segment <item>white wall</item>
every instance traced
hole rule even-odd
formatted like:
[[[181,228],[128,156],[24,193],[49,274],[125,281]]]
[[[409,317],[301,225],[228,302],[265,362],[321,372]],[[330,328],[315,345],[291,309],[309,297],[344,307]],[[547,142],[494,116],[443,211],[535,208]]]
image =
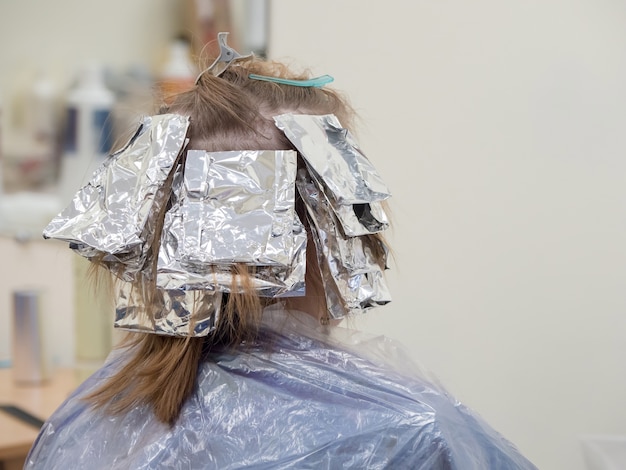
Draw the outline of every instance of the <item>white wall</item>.
[[[455,395],[479,412],[542,469],[580,470],[584,467],[577,436],[584,433],[626,433],[626,295],[626,131],[626,5],[610,0],[532,0],[523,2],[471,1],[364,2],[359,0],[300,2],[273,0],[270,55],[312,67],[315,73],[334,75],[336,87],[348,91],[364,122],[359,141],[392,188],[395,228],[392,241],[397,256],[390,277],[395,302],[364,319],[363,327],[400,339],[422,363],[435,372]]]

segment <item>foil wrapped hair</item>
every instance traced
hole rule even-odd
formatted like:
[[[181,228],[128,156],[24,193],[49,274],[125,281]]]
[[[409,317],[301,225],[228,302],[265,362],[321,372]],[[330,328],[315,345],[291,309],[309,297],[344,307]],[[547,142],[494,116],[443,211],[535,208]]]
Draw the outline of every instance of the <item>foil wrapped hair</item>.
[[[214,152],[186,149],[189,118],[172,113],[144,118],[134,136],[121,150],[109,157],[71,202],[44,230],[44,237],[67,241],[78,254],[107,266],[120,280],[115,327],[179,336],[203,336],[212,332],[219,318],[222,294],[243,292],[236,265],[254,266],[247,288],[252,287],[262,297],[278,298],[305,295],[307,233],[296,211],[296,193],[303,200],[331,318],[337,319],[391,301],[376,254],[387,251],[378,238],[365,236],[385,230],[389,225],[381,202],[391,195],[377,172],[333,114],[320,116],[284,114],[273,119],[297,150],[257,150]],[[143,289],[150,283],[156,284],[157,294],[149,296]],[[160,232],[158,251],[152,238]],[[298,154],[305,163],[298,171]]]

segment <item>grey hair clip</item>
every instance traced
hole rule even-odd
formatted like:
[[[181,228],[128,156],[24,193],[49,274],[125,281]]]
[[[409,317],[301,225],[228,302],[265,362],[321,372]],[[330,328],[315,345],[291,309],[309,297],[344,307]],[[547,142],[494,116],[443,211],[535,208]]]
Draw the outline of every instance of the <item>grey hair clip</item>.
[[[253,57],[252,53],[246,55],[242,55],[232,48],[227,45],[226,39],[229,33],[227,32],[220,32],[218,35],[218,41],[220,49],[220,54],[210,66],[199,74],[195,81],[196,86],[204,73],[210,73],[214,76],[219,77],[232,63],[248,59]]]

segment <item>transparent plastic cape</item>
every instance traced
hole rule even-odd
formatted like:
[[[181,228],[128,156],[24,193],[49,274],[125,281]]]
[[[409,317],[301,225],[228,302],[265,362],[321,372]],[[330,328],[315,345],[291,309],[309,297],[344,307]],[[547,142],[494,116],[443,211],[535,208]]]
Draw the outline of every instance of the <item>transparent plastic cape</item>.
[[[115,417],[91,408],[80,398],[91,392],[123,365],[132,351],[122,349],[114,352],[103,367],[78,388],[43,426],[25,464],[26,469],[59,469],[78,468],[101,469],[339,469],[344,468],[437,470],[536,469],[508,441],[414,366],[397,344],[383,337],[373,337],[339,327],[321,327],[305,314],[287,312],[276,306],[266,310],[259,341],[243,350],[215,352],[201,363],[195,392],[185,405],[178,421],[171,428],[158,422],[148,408],[139,406],[126,415]]]

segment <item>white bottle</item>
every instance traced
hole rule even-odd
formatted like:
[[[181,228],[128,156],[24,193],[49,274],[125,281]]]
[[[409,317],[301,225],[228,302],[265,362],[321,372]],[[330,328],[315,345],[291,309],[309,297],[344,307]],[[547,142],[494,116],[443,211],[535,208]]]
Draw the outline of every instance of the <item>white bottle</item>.
[[[59,157],[59,141],[61,126],[58,90],[53,80],[43,71],[39,71],[34,82],[29,94],[27,106],[28,118],[24,136],[29,145],[30,158],[39,164],[38,170],[31,173],[30,178],[41,187],[45,187],[54,182],[58,173]]]
[[[105,87],[102,67],[96,63],[89,63],[84,66],[80,73],[77,85],[69,94],[67,98],[67,106],[66,127],[63,156],[61,164],[61,176],[59,182],[59,192],[62,201],[67,202],[79,188],[88,182],[96,168],[102,163],[112,148],[112,131],[111,112],[115,99],[114,93]]]
[[[29,109],[29,124],[35,140],[42,141],[47,144],[53,141],[56,137],[58,127],[57,104],[57,91],[54,82],[46,75],[40,71],[33,85],[30,96]]]
[[[180,37],[173,40],[169,47],[169,57],[161,72],[160,81],[160,88],[165,102],[169,103],[176,94],[189,90],[194,86],[195,79],[197,75],[197,69],[193,64],[190,58],[190,44],[184,38]]]

